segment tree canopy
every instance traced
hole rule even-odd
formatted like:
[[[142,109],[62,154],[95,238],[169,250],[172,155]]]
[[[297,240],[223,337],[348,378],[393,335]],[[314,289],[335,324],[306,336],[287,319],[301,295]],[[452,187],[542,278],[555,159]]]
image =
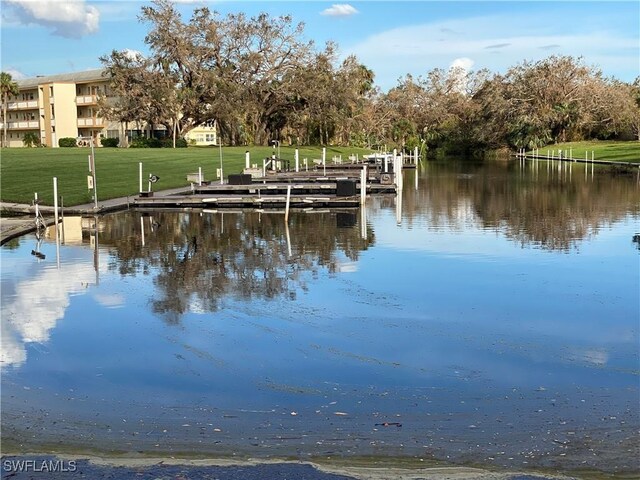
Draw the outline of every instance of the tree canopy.
[[[553,142],[591,138],[612,138],[632,134],[640,139],[640,79],[631,84],[608,78],[579,58],[561,55],[515,65],[502,75],[486,71],[468,72],[463,69],[434,69],[417,78],[407,75],[386,93],[375,86],[373,72],[351,55],[339,63],[336,44],[329,43],[320,49],[304,37],[304,24],[294,22],[290,16],[273,17],[265,12],[251,18],[242,13],[223,16],[205,6],[196,8],[189,19],[185,21],[171,0],[155,0],[151,6],[144,6],[138,19],[149,26],[145,41],[151,53],[146,57],[116,50],[100,58],[110,78],[117,102],[102,104],[106,117],[125,122],[140,120],[165,126],[167,130],[181,136],[197,125],[216,122],[223,141],[230,145],[263,144],[276,140],[300,144],[348,144],[371,147],[384,144],[410,148],[423,144],[433,147],[455,147],[465,149],[539,147]]]

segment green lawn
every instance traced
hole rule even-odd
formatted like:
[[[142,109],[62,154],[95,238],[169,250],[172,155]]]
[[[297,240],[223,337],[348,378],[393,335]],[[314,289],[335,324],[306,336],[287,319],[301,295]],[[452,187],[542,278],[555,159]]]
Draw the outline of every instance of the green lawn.
[[[53,205],[53,177],[57,177],[59,195],[63,197],[65,206],[77,205],[91,202],[92,198],[87,188],[88,160],[89,148],[4,148],[0,154],[0,197],[2,201],[31,203],[35,191],[44,204]],[[217,147],[203,148],[192,147],[177,149],[131,149],[99,148],[95,150],[98,200],[137,194],[139,182],[139,162],[143,162],[143,177],[145,181],[143,188],[147,188],[146,179],[151,172],[161,178],[154,186],[154,190],[158,190],[188,185],[185,174],[198,171],[198,167],[202,167],[204,179],[215,180],[216,169],[220,167],[220,151]],[[251,152],[251,162],[262,166],[262,159],[271,156],[273,149],[269,147],[222,147],[224,176],[241,172],[244,167],[246,149]],[[370,150],[348,147],[327,147],[327,161],[340,154],[345,161],[349,154],[368,154]],[[300,147],[300,160],[306,157],[310,160],[322,157],[322,147]],[[281,147],[281,158],[293,161],[295,147]]]
[[[585,151],[591,160],[591,152],[594,151],[594,159],[625,162],[640,162],[640,141],[586,141],[584,142],[570,142],[547,146],[539,149],[540,155],[545,155],[553,150],[557,153],[559,149],[568,153],[571,148],[572,158],[585,159]]]

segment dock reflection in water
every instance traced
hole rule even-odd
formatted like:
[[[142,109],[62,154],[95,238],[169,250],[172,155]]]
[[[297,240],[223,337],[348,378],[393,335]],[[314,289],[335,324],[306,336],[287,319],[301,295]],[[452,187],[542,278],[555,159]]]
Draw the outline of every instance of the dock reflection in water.
[[[266,213],[131,211],[98,219],[98,243],[87,230],[76,233],[68,222],[57,268],[53,241],[42,243],[43,262],[31,257],[32,237],[27,236],[2,248],[2,445],[68,450],[94,449],[172,453],[275,455],[404,455],[523,468],[547,466],[637,472],[633,451],[638,445],[639,252],[632,240],[640,219],[636,179],[580,175],[576,166],[572,176],[490,162],[484,165],[421,165],[417,189],[413,172],[406,172],[402,203],[390,197],[369,199],[366,212],[292,213],[287,227],[282,214]]]

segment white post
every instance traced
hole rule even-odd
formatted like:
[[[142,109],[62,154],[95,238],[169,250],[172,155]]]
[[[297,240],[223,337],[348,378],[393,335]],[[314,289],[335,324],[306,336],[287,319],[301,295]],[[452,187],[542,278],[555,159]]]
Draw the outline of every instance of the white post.
[[[34,194],[35,215],[36,226],[38,227],[40,224],[39,204],[38,203],[38,194],[36,191]]]
[[[222,185],[224,184],[223,165],[222,145],[220,141],[219,143],[220,161],[220,184]]]
[[[263,177],[266,177],[266,166],[265,159],[262,160],[263,166],[262,171],[263,169]]]
[[[92,165],[93,185],[94,203],[94,207],[97,211],[98,207],[97,184],[96,173],[96,167],[95,160],[94,147],[93,136],[91,139],[91,153]]]
[[[139,193],[143,192],[142,191],[143,185],[143,164],[141,161],[139,164]]]
[[[144,218],[142,215],[140,219],[141,225],[141,241],[143,248],[145,245],[145,239],[144,222]]]
[[[323,175],[326,176],[326,147],[323,147],[322,152],[322,157],[323,171]]]
[[[58,220],[59,222],[58,215],[58,192],[57,177],[53,177],[53,183],[54,205],[54,213],[55,231],[56,241],[58,241]]]
[[[388,173],[388,158],[385,152],[384,157],[384,173]]]
[[[251,152],[247,151],[245,153],[245,168],[248,169],[250,168],[250,153]]]
[[[60,244],[58,218],[58,196],[57,181],[57,177],[53,177],[53,182],[54,204],[54,220],[55,230],[56,252],[56,259],[57,267],[60,268]]]
[[[287,188],[286,204],[285,209],[285,223],[288,223],[289,211],[290,201],[291,189],[291,185],[288,185]]]
[[[199,167],[199,172],[198,170],[199,176],[199,186],[202,186],[203,177],[202,176],[202,167]]]
[[[363,206],[365,204],[366,196],[366,172],[367,168],[365,164],[361,171],[360,179],[361,187],[361,197],[360,201]]]
[[[295,172],[299,172],[299,151],[296,147],[294,155],[295,161]]]

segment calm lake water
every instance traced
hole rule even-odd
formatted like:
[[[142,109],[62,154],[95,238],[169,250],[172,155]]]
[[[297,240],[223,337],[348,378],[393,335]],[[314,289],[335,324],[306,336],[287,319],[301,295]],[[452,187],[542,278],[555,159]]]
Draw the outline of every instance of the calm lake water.
[[[371,198],[363,212],[294,212],[286,228],[283,214],[264,212],[125,212],[94,219],[65,218],[64,242],[57,257],[55,240],[27,236],[2,247],[2,438],[5,451],[138,452],[153,454],[284,456],[402,456],[523,469],[549,467],[565,471],[581,468],[638,473],[639,401],[640,243],[633,238],[640,230],[640,188],[634,176],[592,175],[579,164],[558,172],[557,166],[496,163],[429,163],[406,173],[401,203],[392,197]]]

